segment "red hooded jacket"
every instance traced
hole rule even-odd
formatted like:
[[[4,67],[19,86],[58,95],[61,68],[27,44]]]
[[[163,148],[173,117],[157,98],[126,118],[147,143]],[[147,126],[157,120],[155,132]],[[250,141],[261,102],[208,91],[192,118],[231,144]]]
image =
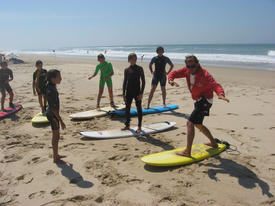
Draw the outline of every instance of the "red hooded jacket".
[[[213,98],[213,90],[218,96],[223,95],[224,97],[224,91],[221,85],[216,82],[215,80],[208,71],[200,67],[196,74],[195,75],[195,80],[192,90],[190,87],[190,75],[189,71],[187,67],[177,70],[175,70],[169,73],[168,78],[169,81],[172,81],[177,78],[183,78],[185,77],[187,81],[187,85],[192,95],[192,98],[197,101],[198,100],[202,97],[209,99]]]

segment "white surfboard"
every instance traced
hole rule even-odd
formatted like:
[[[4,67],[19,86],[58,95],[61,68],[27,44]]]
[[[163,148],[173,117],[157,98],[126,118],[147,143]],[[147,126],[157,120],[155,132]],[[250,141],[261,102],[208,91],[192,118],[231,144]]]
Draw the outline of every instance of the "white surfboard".
[[[123,130],[123,131],[120,129],[112,130],[98,131],[84,132],[80,132],[80,134],[88,138],[101,139],[121,138],[127,137],[143,135],[155,133],[163,131],[173,127],[176,125],[176,122],[158,122],[160,123],[155,123],[148,125],[146,125],[142,126],[142,132],[139,134],[136,133],[137,127],[131,128],[129,129],[131,130]]]
[[[100,110],[96,110],[96,109],[83,112],[76,113],[69,116],[71,119],[78,120],[83,120],[90,119],[96,117],[100,117],[105,116],[109,113],[108,112],[125,108],[125,105],[123,104],[119,105],[115,105],[117,106],[115,108],[111,107],[112,106],[100,108]]]

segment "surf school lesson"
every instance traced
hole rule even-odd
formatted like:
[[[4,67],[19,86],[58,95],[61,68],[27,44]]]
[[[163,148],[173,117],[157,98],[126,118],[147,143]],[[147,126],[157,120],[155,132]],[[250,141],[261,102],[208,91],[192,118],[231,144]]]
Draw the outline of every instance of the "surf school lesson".
[[[235,114],[230,107],[231,102],[227,96],[227,88],[231,91],[228,83],[224,86],[225,77],[216,79],[215,70],[208,71],[196,56],[192,55],[186,56],[185,65],[174,65],[173,60],[165,55],[165,48],[159,46],[156,50],[156,56],[146,65],[139,62],[136,53],[129,53],[128,61],[121,64],[122,68],[117,68],[102,54],[98,54],[98,62],[88,70],[81,65],[71,63],[80,70],[75,73],[66,70],[65,66],[44,67],[46,62],[36,59],[33,63],[33,71],[29,73],[29,77],[32,81],[28,88],[13,87],[13,83],[18,76],[6,62],[1,63],[0,77],[1,83],[1,121],[5,121],[15,115],[20,118],[21,114],[29,116],[28,123],[29,131],[25,133],[32,136],[42,132],[51,148],[43,147],[43,153],[49,154],[49,160],[59,167],[75,161],[78,153],[70,154],[74,148],[78,150],[88,142],[88,146],[96,150],[92,144],[99,144],[103,149],[96,152],[103,154],[100,162],[106,160],[122,164],[126,162],[143,164],[145,173],[152,168],[178,168],[189,168],[191,163],[202,164],[206,158],[213,156],[213,161],[219,161],[219,153],[232,150],[231,143],[235,147],[236,140],[230,141],[234,135],[230,123]],[[19,101],[25,102],[21,96],[17,97],[23,91],[32,91],[33,108],[25,113],[24,104]],[[130,140],[144,145],[139,148],[126,143]],[[67,135],[73,135],[73,141],[66,143]],[[174,136],[178,137],[177,144],[173,146]],[[120,154],[112,155],[112,149],[116,152],[124,151]],[[114,141],[111,148],[107,147],[109,141]],[[74,81],[68,81],[67,76],[73,76]],[[91,165],[92,170],[99,171],[95,165]],[[225,118],[216,118],[223,114]],[[143,150],[139,155],[138,150]],[[142,170],[135,174],[136,177]],[[207,124],[211,118],[211,124]],[[213,116],[211,110],[215,111]],[[93,84],[92,88],[88,84]],[[81,103],[82,99],[86,101]],[[135,151],[133,156],[133,147]]]

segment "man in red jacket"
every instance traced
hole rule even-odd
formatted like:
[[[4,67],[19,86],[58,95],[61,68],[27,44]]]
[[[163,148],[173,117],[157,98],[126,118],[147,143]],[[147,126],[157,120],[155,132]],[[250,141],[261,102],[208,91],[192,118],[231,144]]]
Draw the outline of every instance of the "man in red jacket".
[[[209,116],[209,111],[213,103],[213,91],[217,94],[219,99],[229,102],[229,101],[225,96],[224,91],[220,84],[217,83],[207,70],[203,69],[200,65],[198,60],[196,56],[192,55],[191,56],[187,56],[185,61],[186,65],[184,68],[170,72],[168,76],[168,80],[170,85],[178,87],[180,86],[173,80],[179,78],[186,78],[188,87],[192,95],[192,97],[195,102],[194,107],[195,107],[189,118],[187,122],[187,146],[185,150],[177,152],[178,156],[179,155],[190,157],[193,140],[195,135],[195,131],[194,126],[198,128],[210,141],[210,143],[205,144],[212,147],[217,147],[217,144],[208,128],[202,124],[205,116]]]

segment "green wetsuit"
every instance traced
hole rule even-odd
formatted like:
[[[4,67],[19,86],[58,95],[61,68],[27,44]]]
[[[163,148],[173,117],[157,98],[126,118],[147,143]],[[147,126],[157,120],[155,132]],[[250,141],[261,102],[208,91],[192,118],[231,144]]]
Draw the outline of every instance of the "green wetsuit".
[[[101,63],[96,66],[95,74],[97,74],[100,69],[101,75],[100,73],[100,78],[99,87],[102,88],[104,87],[105,83],[105,81],[108,87],[112,87],[112,80],[110,76],[106,81],[105,78],[111,75],[112,72],[113,74],[113,69],[112,64],[106,61],[105,60],[104,64],[101,64]]]

